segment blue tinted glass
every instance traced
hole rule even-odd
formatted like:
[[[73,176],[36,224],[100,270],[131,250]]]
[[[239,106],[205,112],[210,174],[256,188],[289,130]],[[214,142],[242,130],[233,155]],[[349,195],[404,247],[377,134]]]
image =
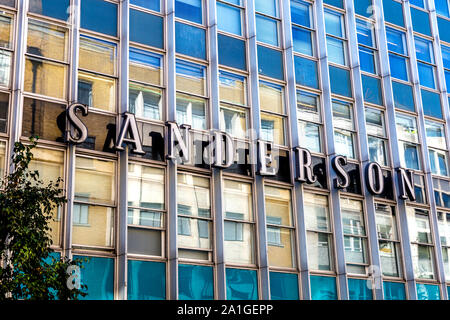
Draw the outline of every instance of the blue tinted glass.
[[[441,103],[439,94],[435,93],[425,90],[421,90],[422,101],[424,113],[426,115],[438,118],[443,118],[442,111]]]
[[[441,47],[443,62],[444,68],[450,69],[450,47],[448,47],[441,45]]]
[[[340,40],[333,37],[327,37],[327,46],[328,58],[329,62],[332,62],[338,64],[345,65],[346,63],[345,57],[344,44],[343,40]]]
[[[439,286],[435,285],[417,283],[416,285],[417,295],[417,299],[420,300],[440,300],[440,293]]]
[[[178,298],[181,300],[212,300],[214,297],[214,282],[213,269],[212,267],[191,265],[184,265],[180,264],[178,267],[178,281],[179,291]]]
[[[35,13],[63,20],[67,20],[69,17],[69,10],[70,0],[30,0],[29,7],[29,11]]]
[[[256,22],[257,40],[274,46],[278,46],[278,25],[276,20],[265,17],[264,16],[256,15]]]
[[[374,52],[373,50],[362,47],[360,47],[359,50],[359,55],[361,70],[375,74],[376,73]]]
[[[218,29],[227,32],[238,35],[242,35],[241,26],[241,13],[240,9],[221,3],[217,2],[217,11]]]
[[[435,0],[435,5],[437,13],[438,14],[448,17],[450,17],[449,15],[448,0]]]
[[[291,22],[297,24],[311,28],[310,8],[310,4],[300,1],[293,1],[291,0]]]
[[[400,26],[404,26],[404,20],[403,15],[402,4],[393,0],[384,0],[382,1],[383,5],[383,9],[385,18],[386,21]]]
[[[424,1],[422,0],[410,0],[410,4],[423,8],[425,8],[424,5]]]
[[[246,63],[246,53],[245,42],[242,40],[220,34],[218,34],[218,44],[219,60],[219,64],[225,65],[231,67],[243,70],[247,70]]]
[[[253,270],[246,270],[242,269],[226,268],[226,292],[227,300],[257,300],[258,298],[257,271]]]
[[[324,12],[325,17],[325,21],[326,33],[339,37],[343,37],[342,16],[342,14],[329,10],[325,9]]]
[[[324,0],[323,2],[340,8],[343,8],[343,0]]]
[[[447,88],[450,88],[450,71],[445,71],[445,79]]]
[[[282,53],[279,51],[262,46],[258,45],[258,72],[263,75],[274,78],[282,80],[284,79],[284,74]]]
[[[279,0],[255,0],[255,11],[267,14],[268,15],[274,16],[276,17],[278,12],[277,11],[277,1]]]
[[[127,286],[127,294],[128,300],[164,300],[166,297],[166,268],[165,263],[144,261],[128,260],[128,268],[127,275],[128,273]]]
[[[350,97],[352,96],[351,90],[350,77],[350,72],[347,70],[336,67],[330,65],[329,67],[330,81],[331,91],[336,94],[345,96]]]
[[[378,105],[382,105],[383,104],[381,92],[381,87],[380,80],[376,78],[370,77],[365,75],[361,75],[362,81],[364,100],[367,102],[373,103]]]
[[[294,56],[295,74],[296,82],[297,84],[306,86],[318,89],[319,88],[318,79],[318,74],[317,65],[316,61],[314,61],[296,56]]]
[[[194,77],[200,79],[204,79],[205,77],[205,72],[206,68],[202,66],[195,64],[179,60],[177,60],[176,63],[176,74],[178,75],[182,75],[190,77]]]
[[[12,7],[15,7],[15,0],[0,0],[0,4]]]
[[[176,46],[176,52],[198,58],[202,59],[206,59],[205,38],[205,30],[182,23],[176,22],[175,24]]]
[[[164,43],[163,34],[163,18],[151,14],[145,13],[141,11],[130,9],[130,41],[132,41],[156,47],[163,48]],[[148,30],[152,30],[152,33],[148,32]]]
[[[384,295],[384,299],[387,300],[406,300],[405,286],[403,283],[389,282],[384,281],[383,283]]]
[[[99,0],[81,0],[81,27],[90,30],[114,36],[117,36],[117,5],[112,3]]]
[[[435,89],[434,74],[433,66],[421,63],[417,63],[418,67],[420,84],[427,87]]]
[[[284,273],[274,272],[270,272],[270,292],[272,300],[299,300],[298,276],[295,274]]]
[[[293,26],[292,28],[292,32],[294,51],[308,55],[312,56],[313,54],[312,44],[311,37],[311,32],[307,30],[303,29]]]
[[[83,262],[83,267],[81,270],[81,284],[87,285],[87,295],[84,297],[80,297],[80,299],[91,300],[114,300],[114,259],[108,258],[93,257],[77,256],[73,256],[74,259],[78,258],[82,259],[87,258],[89,262]]]
[[[393,81],[392,80],[393,93],[394,97],[395,107],[398,108],[411,111],[415,111],[413,95],[411,86]]]
[[[370,280],[353,279],[349,278],[348,281],[349,299],[352,300],[372,300],[373,298],[372,290],[368,287],[368,284],[371,284]]]
[[[136,5],[139,6],[152,10],[160,12],[160,0],[130,0],[130,4]]]
[[[407,70],[406,59],[400,56],[398,56],[394,54],[389,54],[389,59],[391,75],[392,77],[406,81],[408,81],[408,74]]]
[[[420,33],[428,35],[431,35],[430,23],[429,18],[429,14],[426,12],[417,9],[411,8],[411,15],[413,27],[413,30]]]
[[[175,0],[175,16],[183,19],[202,24],[202,0]]]
[[[135,48],[130,48],[129,51],[129,58],[130,62],[133,62],[141,64],[145,64],[154,67],[161,68],[161,62],[162,56],[142,50]]]
[[[447,293],[449,301],[450,299],[450,286],[447,287]]]
[[[415,42],[416,58],[419,60],[425,61],[430,63],[434,62],[432,49],[432,45],[431,41],[427,40],[417,37],[415,37]]]
[[[401,54],[405,55],[406,54],[405,47],[405,40],[404,33],[391,28],[386,27],[386,34],[388,45],[388,50],[391,51]]]
[[[369,17],[373,15],[373,9],[372,0],[354,0],[355,11],[357,15],[358,14],[364,16]]]
[[[356,26],[358,43],[372,47],[374,47],[372,34],[371,25],[368,25],[366,21],[360,20],[356,20],[357,23]]]
[[[332,277],[310,276],[311,298],[313,300],[337,300],[336,278]]]
[[[437,19],[438,23],[439,35],[442,41],[450,42],[450,21],[445,19],[440,18],[438,17]]]

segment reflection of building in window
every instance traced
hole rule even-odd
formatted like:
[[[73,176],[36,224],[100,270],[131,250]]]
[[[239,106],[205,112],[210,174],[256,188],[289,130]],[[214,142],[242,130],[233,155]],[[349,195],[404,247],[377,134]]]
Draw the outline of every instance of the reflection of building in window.
[[[282,246],[281,239],[281,229],[276,227],[271,226],[267,226],[267,239],[268,245]],[[281,225],[281,217],[266,216],[268,217],[266,219],[268,224],[274,224]]]
[[[92,97],[92,93],[93,83],[89,81],[79,79],[78,84],[78,101],[83,104],[90,106],[92,106],[92,101],[93,103]]]
[[[266,120],[261,119],[261,136],[263,140],[270,141],[274,141],[274,121]]]
[[[190,224],[190,218],[180,217],[178,219],[178,234],[181,235],[189,236],[191,235]]]

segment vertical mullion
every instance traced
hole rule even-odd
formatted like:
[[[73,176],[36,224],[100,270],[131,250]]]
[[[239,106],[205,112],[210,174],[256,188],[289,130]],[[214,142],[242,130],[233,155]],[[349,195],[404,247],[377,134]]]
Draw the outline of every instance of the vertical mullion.
[[[167,269],[168,295],[168,299],[175,300],[178,298],[178,262],[177,239],[177,166],[175,161],[167,160],[167,177],[166,179],[167,185],[166,189],[168,197],[166,197],[168,202],[167,221],[167,250],[168,265]],[[176,70],[175,59],[175,0],[167,0],[165,9],[166,25],[166,47],[167,53],[165,73],[167,81],[166,91],[167,103],[167,121],[175,121],[176,117],[176,101],[175,74]]]
[[[118,267],[118,299],[123,300],[127,300],[127,224],[128,202],[127,196],[128,184],[128,145],[123,152],[119,152],[119,162],[118,166],[119,172],[119,190],[118,225],[118,232],[116,232],[118,239],[117,243]],[[119,19],[120,23],[120,59],[119,90],[120,94],[119,113],[127,112],[128,106],[129,61],[129,0],[120,1],[120,15]],[[122,117],[120,117],[119,124],[120,129],[122,122]]]
[[[258,63],[257,54],[256,28],[255,7],[254,1],[247,1],[247,38],[249,58],[249,82],[250,98],[253,129],[251,138],[251,149],[252,159],[257,159],[256,152],[256,142],[260,135],[261,126],[260,123],[259,88]],[[255,174],[254,183],[254,191],[256,202],[256,210],[257,216],[256,218],[257,240],[259,255],[259,265],[260,286],[259,295],[261,299],[266,300],[270,299],[269,265],[268,263],[266,223],[264,196],[264,177]]]
[[[324,122],[326,125],[325,130],[326,134],[327,148],[326,152],[329,164],[327,168],[331,182],[338,177],[330,164],[333,157],[337,155],[334,143],[334,134],[331,91],[328,67],[328,63],[324,14],[323,0],[315,1],[316,7],[317,25],[318,49],[318,53],[320,68],[320,79],[322,90],[323,112]],[[346,271],[344,243],[343,229],[342,224],[340,207],[340,195],[338,190],[329,183],[330,187],[331,209],[333,222],[334,232],[335,254],[337,263],[336,268],[338,283],[338,290],[340,299],[348,300],[348,289]]]
[[[293,46],[291,18],[290,13],[290,1],[283,1],[283,15],[282,19],[284,27],[284,51],[285,65],[287,77],[287,84],[286,88],[288,105],[290,106],[289,111],[289,121],[291,133],[291,147],[300,146],[298,128],[298,118],[296,104],[296,91],[295,72]],[[303,201],[304,195],[301,183],[295,181],[293,190],[294,204],[294,210],[296,210],[296,235],[297,243],[295,252],[296,252],[297,259],[300,272],[300,280],[301,296],[303,300],[311,300],[307,249],[307,240],[305,218],[305,213]],[[296,160],[293,153],[291,151],[290,163],[291,161],[291,172],[295,176]]]
[[[363,191],[365,206],[365,218],[367,222],[368,235],[367,240],[369,241],[370,265],[380,272],[374,272],[372,276],[372,287],[375,291],[375,300],[383,300],[382,286],[380,286],[382,280],[381,265],[378,247],[377,230],[375,217],[374,196],[370,193],[366,187],[366,182],[364,178],[365,167],[370,161],[369,150],[365,118],[365,112],[362,83],[357,36],[356,31],[356,24],[355,11],[353,1],[346,1],[346,18],[348,31],[348,37],[350,60],[350,67],[353,80],[353,92],[355,100],[355,105],[360,156],[361,187]]]
[[[223,210],[223,202],[222,177],[220,168],[212,168],[212,184],[214,200],[214,233],[216,241],[214,241],[215,245],[215,267],[216,281],[215,290],[217,299],[221,300],[225,299],[226,284],[225,281],[226,277],[224,253],[224,233]],[[213,129],[220,129],[220,116],[219,87],[218,80],[219,76],[218,57],[217,31],[216,0],[208,0],[208,31],[210,54],[209,64],[210,72],[210,92],[210,101],[209,105],[211,110],[212,126]]]

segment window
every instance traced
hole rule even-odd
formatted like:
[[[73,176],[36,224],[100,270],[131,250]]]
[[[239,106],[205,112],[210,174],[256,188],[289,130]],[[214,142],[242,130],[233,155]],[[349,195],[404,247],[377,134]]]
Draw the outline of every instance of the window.
[[[291,198],[291,194],[290,190],[267,186],[264,186],[265,200],[265,207],[267,230],[267,235],[268,253],[269,265],[275,267],[279,267],[294,268],[296,264],[294,250],[295,250],[294,233],[295,231],[292,214]]]
[[[0,12],[0,29],[2,30],[2,34],[0,36],[0,86],[10,87],[12,57],[13,39],[12,35],[13,25],[13,16],[5,12]]]
[[[450,213],[446,212],[438,212],[438,222],[440,241],[442,249],[442,260],[443,258],[445,277],[447,282],[450,282],[450,259],[449,261],[450,253]]]
[[[176,121],[180,124],[186,124],[191,125],[193,129],[207,130],[206,104],[206,100],[205,98],[207,94],[206,85],[206,67],[178,60],[177,59],[176,68],[176,82],[177,90],[176,113]]]
[[[386,132],[385,123],[384,112],[380,110],[371,108],[365,108],[365,115],[367,135],[369,150],[369,158],[371,162],[376,162],[383,166],[388,166],[388,144]]]
[[[37,170],[39,173],[39,179],[43,181],[46,185],[51,182],[56,183],[60,177],[64,180],[65,174],[65,168],[64,163],[65,155],[63,151],[51,149],[46,149],[38,147],[32,150],[33,155],[33,159],[30,163],[29,168],[31,172]],[[60,245],[61,223],[61,213],[64,207],[59,207],[53,210],[53,219],[50,220],[49,225],[51,229],[49,232],[54,245],[58,246]],[[0,151],[2,154],[1,158],[2,158],[1,166],[4,167],[4,153],[5,144],[3,141],[1,144],[3,150]],[[59,187],[64,189],[64,185],[60,183]],[[74,205],[74,212],[76,216],[76,210]]]
[[[46,0],[30,0],[29,7],[29,12],[37,13],[38,14],[43,15],[62,20],[69,20],[69,10],[70,0],[62,0],[58,1]],[[6,1],[2,1],[2,5],[3,3]],[[14,3],[14,0],[11,1]]]
[[[378,241],[382,272],[384,276],[401,278],[402,274],[400,240],[398,236],[396,215],[395,211],[395,207],[391,207],[380,203],[375,203],[375,207]]]
[[[247,83],[245,77],[220,70],[219,73],[219,87],[220,109],[220,129],[228,133],[233,136],[240,138],[244,138],[247,137],[248,122],[248,115],[249,111],[246,106],[247,104]]]
[[[206,33],[205,29],[196,27],[183,23],[179,22],[175,22],[175,38],[176,52],[182,54],[194,57],[200,59],[205,60],[207,59],[206,48]]]
[[[87,36],[80,35],[79,63],[79,68],[78,81],[81,94],[79,98],[79,102],[87,105],[90,107],[111,112],[115,112],[116,108],[117,58],[117,48],[116,44]]]
[[[436,203],[436,205],[440,207],[450,208],[450,181],[442,179],[434,178],[433,179],[434,196]]]
[[[435,81],[435,76],[436,68],[435,66],[432,42],[431,41],[415,36],[415,46],[417,62],[420,84],[423,86],[434,89],[436,88]]]
[[[433,174],[438,175],[444,176],[448,176],[448,157],[447,146],[446,142],[445,135],[444,125],[433,121],[426,120],[425,122],[427,141],[431,170]]]
[[[203,13],[202,0],[175,0],[175,14],[177,18],[179,18],[200,24],[204,23],[203,22]]]
[[[368,259],[368,248],[364,214],[362,202],[360,201],[341,197],[341,210],[344,238],[344,242],[345,258],[347,266],[347,273],[366,275],[366,268],[369,264]]]
[[[127,264],[127,300],[164,300],[166,297],[166,264],[161,262],[147,261],[141,261],[128,259]]]
[[[210,183],[208,178],[198,176],[186,173],[179,173],[177,177],[177,191],[178,225],[178,245],[179,257],[187,259],[203,260],[212,261],[212,223],[210,193]]]
[[[400,161],[402,166],[410,169],[419,170],[421,168],[419,155],[420,151],[416,119],[413,117],[400,114],[396,114],[396,122],[400,155]]]
[[[242,19],[242,15],[243,11],[241,8],[234,6],[230,4],[217,1],[216,3],[218,26],[218,30],[226,32],[239,36],[243,35]]]
[[[81,28],[87,29],[93,31],[103,33],[112,36],[117,36],[118,26],[117,20],[118,12],[118,6],[113,3],[101,0],[81,0]]]
[[[388,44],[389,56],[389,62],[390,66],[391,76],[400,80],[409,81],[408,61],[407,52],[405,33],[389,27],[386,27],[386,35]]]
[[[130,26],[129,24],[130,32],[130,41],[137,42],[142,44],[156,47],[161,49],[164,47],[163,18],[158,16],[130,8]],[[147,32],[152,29],[151,33]]]
[[[279,145],[285,145],[285,124],[286,112],[284,102],[284,87],[272,83],[261,81],[259,83],[260,107],[261,111],[261,137],[263,140],[270,141]]]
[[[271,0],[267,1],[259,0],[255,0],[256,21],[257,41],[265,43],[274,46],[279,46],[279,27],[280,23],[278,19],[279,18],[278,5],[278,0]]]
[[[129,76],[130,80],[129,89],[129,111],[133,113],[138,117],[147,119],[160,120],[164,119],[162,98],[164,93],[161,87],[163,84],[163,77],[162,56],[134,48],[130,48],[130,57]]]
[[[115,162],[78,156],[76,157],[75,178],[75,188],[74,209],[75,213],[72,219],[78,219],[78,221],[73,220],[72,235],[72,239],[74,246],[79,246],[107,248],[114,248],[115,212],[116,198],[115,167]]]
[[[385,18],[386,21],[395,24],[399,26],[404,26],[404,19],[403,12],[402,3],[394,0],[384,0],[383,3],[383,10]]]
[[[332,101],[333,111],[334,139],[335,139],[335,150],[339,150],[339,153],[352,159],[356,159],[355,143],[356,135],[354,124],[353,108],[351,104],[335,100]]]
[[[297,108],[298,122],[300,146],[305,148],[313,152],[322,153],[322,136],[323,124],[321,114],[321,108],[318,96],[313,94],[297,90]]]
[[[128,254],[135,254],[163,256],[163,249],[165,221],[165,206],[164,169],[129,163],[128,168]]]
[[[162,0],[130,0],[130,4],[142,7],[148,9],[153,10],[159,12],[161,11],[161,6],[160,1]]]
[[[224,210],[224,232],[225,242],[224,247],[225,253],[225,262],[230,263],[236,263],[249,265],[255,263],[254,243],[254,218],[252,196],[252,189],[251,184],[232,180],[224,179],[223,184]]]
[[[334,270],[334,260],[332,231],[328,201],[328,197],[326,196],[304,192],[304,209],[307,234],[308,252],[308,263],[311,270],[332,271]]]
[[[429,215],[428,211],[411,207],[407,207],[407,212],[409,232],[411,241],[412,258],[413,260],[415,278],[420,279],[435,279],[434,268],[434,249],[430,226]]]
[[[312,12],[312,8],[310,3],[294,0],[290,1],[291,12],[292,32],[294,51],[303,54],[311,56],[315,56],[314,40],[314,31],[312,31],[314,27],[313,23]]]
[[[356,22],[357,37],[359,46],[359,55],[361,70],[373,74],[377,74],[377,54],[375,50],[376,46],[374,32],[374,26],[370,23],[363,20],[357,19]]]
[[[68,70],[67,47],[67,29],[51,24],[30,19],[28,25],[27,50],[25,62],[25,69],[24,90],[30,92],[64,100],[66,99],[67,89],[67,74]]]
[[[328,58],[329,62],[334,63],[341,65],[347,65],[348,62],[345,36],[345,32],[344,15],[334,11],[328,9],[324,9],[325,21],[325,26],[327,37],[327,46]]]

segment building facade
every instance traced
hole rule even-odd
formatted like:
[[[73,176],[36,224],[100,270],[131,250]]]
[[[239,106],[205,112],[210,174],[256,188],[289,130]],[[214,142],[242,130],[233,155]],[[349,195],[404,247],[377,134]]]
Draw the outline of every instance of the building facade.
[[[0,164],[3,175],[10,171],[10,158],[15,141],[27,142],[32,134],[40,136],[32,164],[46,182],[63,177],[68,203],[56,211],[52,227],[53,248],[59,256],[90,258],[81,271],[81,282],[88,285],[88,299],[378,299],[448,299],[450,291],[450,180],[449,171],[450,115],[446,84],[450,84],[450,3],[446,0],[164,0],[0,0]],[[212,128],[227,132],[238,146],[233,165],[224,169],[208,165],[202,157],[208,142],[206,135]],[[193,164],[179,164],[167,159],[167,121],[190,125]],[[88,129],[86,141],[77,145],[65,142],[66,111],[73,102],[89,106],[89,113],[81,119]],[[145,154],[117,150],[113,146],[126,112],[134,113]],[[274,175],[259,175],[257,166],[249,160],[256,152],[255,140],[269,141],[278,150],[270,165],[277,169]],[[296,180],[296,147],[309,149],[316,181],[310,184]],[[375,195],[367,190],[366,166],[373,161],[381,165],[385,191]],[[414,199],[401,199],[402,185],[396,177],[399,167],[413,171]],[[341,178],[333,166],[333,158],[345,155],[349,182],[344,188],[336,188],[335,180]]]

